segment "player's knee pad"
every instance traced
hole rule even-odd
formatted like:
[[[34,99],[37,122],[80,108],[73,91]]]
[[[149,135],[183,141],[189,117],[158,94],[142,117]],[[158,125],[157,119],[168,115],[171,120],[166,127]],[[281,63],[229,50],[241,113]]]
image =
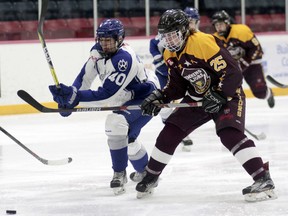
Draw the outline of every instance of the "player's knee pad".
[[[133,142],[128,144],[128,156],[130,160],[137,160],[143,157],[147,152],[144,146],[136,140]]]
[[[105,126],[105,132],[108,137],[108,144],[110,149],[119,149],[123,148],[127,146],[128,138],[127,134],[128,134],[129,125],[124,116],[123,115],[112,113],[114,114],[109,114],[106,119]]]
[[[122,136],[127,136],[129,125],[128,127],[128,123],[123,115],[112,113],[114,114],[109,114],[106,119],[105,126],[105,132],[107,136],[119,136],[124,135]]]

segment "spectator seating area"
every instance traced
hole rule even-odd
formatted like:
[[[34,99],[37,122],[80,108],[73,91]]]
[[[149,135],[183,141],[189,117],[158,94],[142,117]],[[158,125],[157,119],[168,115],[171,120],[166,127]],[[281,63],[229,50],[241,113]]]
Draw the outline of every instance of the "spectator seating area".
[[[61,38],[89,38],[94,37],[94,22],[93,18],[71,18],[69,19],[57,19],[45,20],[43,28],[44,34],[46,39]],[[38,20],[26,20],[24,21],[0,21],[0,40],[21,40],[38,39],[37,30]],[[143,36],[146,34],[145,23],[145,17],[138,17],[132,18],[120,17],[119,19],[122,21],[125,27],[126,36]],[[157,34],[157,26],[159,17],[151,17],[150,22],[151,31],[151,35]],[[99,23],[105,19],[100,17],[97,21],[99,25]]]
[[[87,38],[94,37],[94,33],[93,18],[71,18],[67,19],[54,19],[46,20],[44,24],[44,30],[45,38],[49,39],[56,38]],[[37,30],[38,20],[25,20],[23,21],[0,21],[0,40],[21,40],[38,39]],[[285,31],[285,14],[274,14],[272,15],[246,15],[246,24],[255,32],[280,31]],[[145,17],[133,17],[129,18],[123,17],[118,18],[123,22],[126,32],[126,36],[145,36],[146,32],[145,25]],[[200,30],[211,34],[214,30],[211,24],[210,18],[206,16],[201,16]],[[150,17],[150,31],[151,35],[157,35],[157,27],[159,16]],[[237,23],[241,23],[241,17],[236,15],[235,19]],[[104,19],[105,18],[98,18],[98,24]]]
[[[48,9],[44,26],[44,33],[46,38],[89,38],[94,36],[93,15],[93,0],[49,0]],[[0,40],[22,40],[37,39],[38,0],[1,0],[0,5]],[[98,17],[103,17],[98,19],[98,24],[106,17],[116,17],[120,19],[125,26],[127,36],[143,36],[146,34],[145,23],[145,0],[134,0],[132,5],[130,0],[98,0]],[[277,31],[285,31],[285,12],[284,10],[285,0],[253,0],[253,2],[249,0],[247,6],[246,11],[252,12],[246,18],[246,24],[250,26],[254,32]],[[241,23],[239,0],[205,0],[199,1],[199,5],[201,17],[200,30],[209,33],[215,32],[211,24],[210,16],[216,11],[224,9],[234,16],[236,22]],[[170,8],[183,8],[188,4],[193,5],[195,0],[150,0],[150,34],[154,36],[157,32],[157,26],[160,15],[166,10]],[[261,14],[265,8],[267,13],[267,7],[269,7],[269,13]]]

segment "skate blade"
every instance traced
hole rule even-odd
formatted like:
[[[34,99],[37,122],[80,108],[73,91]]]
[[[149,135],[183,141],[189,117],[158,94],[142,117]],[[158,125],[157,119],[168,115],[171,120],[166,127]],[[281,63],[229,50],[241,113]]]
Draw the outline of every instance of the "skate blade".
[[[117,188],[112,188],[113,190],[114,195],[120,195],[125,193],[126,191],[127,190],[123,187],[115,187]]]
[[[149,191],[145,192],[137,192],[137,197],[136,195],[137,199],[140,199],[151,196],[154,192],[154,188],[150,189]]]
[[[254,193],[246,194],[244,195],[245,199],[245,201],[250,202],[255,202],[269,200],[277,199],[277,195],[274,193],[273,189],[265,191],[258,193]]]

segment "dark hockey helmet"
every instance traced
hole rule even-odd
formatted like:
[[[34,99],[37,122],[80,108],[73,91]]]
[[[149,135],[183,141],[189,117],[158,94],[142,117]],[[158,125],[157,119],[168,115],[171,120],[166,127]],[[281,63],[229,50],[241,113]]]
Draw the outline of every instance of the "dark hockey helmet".
[[[101,50],[98,50],[102,53],[100,54],[110,54],[115,53],[118,49],[123,43],[125,36],[125,32],[124,27],[121,21],[117,19],[107,19],[100,23],[100,24],[96,32],[96,41],[101,45],[100,41],[102,37],[103,38],[113,38],[115,41],[115,51],[114,51],[111,53],[103,53],[106,51],[102,51],[104,50],[100,45],[101,49]]]
[[[213,14],[212,19],[212,25],[216,25],[214,24],[218,22],[223,22],[227,24],[228,26],[230,23],[230,17],[228,13],[224,10],[220,11],[219,11]]]
[[[198,20],[200,20],[200,17],[198,9],[190,7],[186,7],[184,10],[185,14],[189,17],[187,18]]]
[[[187,16],[184,11],[183,11],[179,9],[172,9],[164,12],[160,18],[158,25],[158,32],[160,36],[160,39],[164,47],[165,48],[172,52],[179,51],[183,46],[186,40],[189,33],[189,21]]]

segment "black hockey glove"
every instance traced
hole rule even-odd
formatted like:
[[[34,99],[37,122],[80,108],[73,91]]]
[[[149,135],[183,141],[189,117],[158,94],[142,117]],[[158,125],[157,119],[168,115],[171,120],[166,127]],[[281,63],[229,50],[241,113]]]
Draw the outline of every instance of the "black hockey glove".
[[[202,106],[204,108],[205,112],[212,113],[217,113],[221,109],[222,105],[226,104],[227,100],[227,99],[223,97],[220,93],[212,89],[209,89],[205,94],[203,97]]]
[[[239,60],[243,57],[245,56],[245,51],[242,47],[238,46],[235,47],[231,46],[227,48],[227,49],[230,53],[234,59],[238,61]]]
[[[160,90],[155,90],[145,99],[144,100],[141,105],[142,114],[145,115],[155,116],[158,115],[161,110],[161,108],[156,104],[163,104],[163,96]]]

